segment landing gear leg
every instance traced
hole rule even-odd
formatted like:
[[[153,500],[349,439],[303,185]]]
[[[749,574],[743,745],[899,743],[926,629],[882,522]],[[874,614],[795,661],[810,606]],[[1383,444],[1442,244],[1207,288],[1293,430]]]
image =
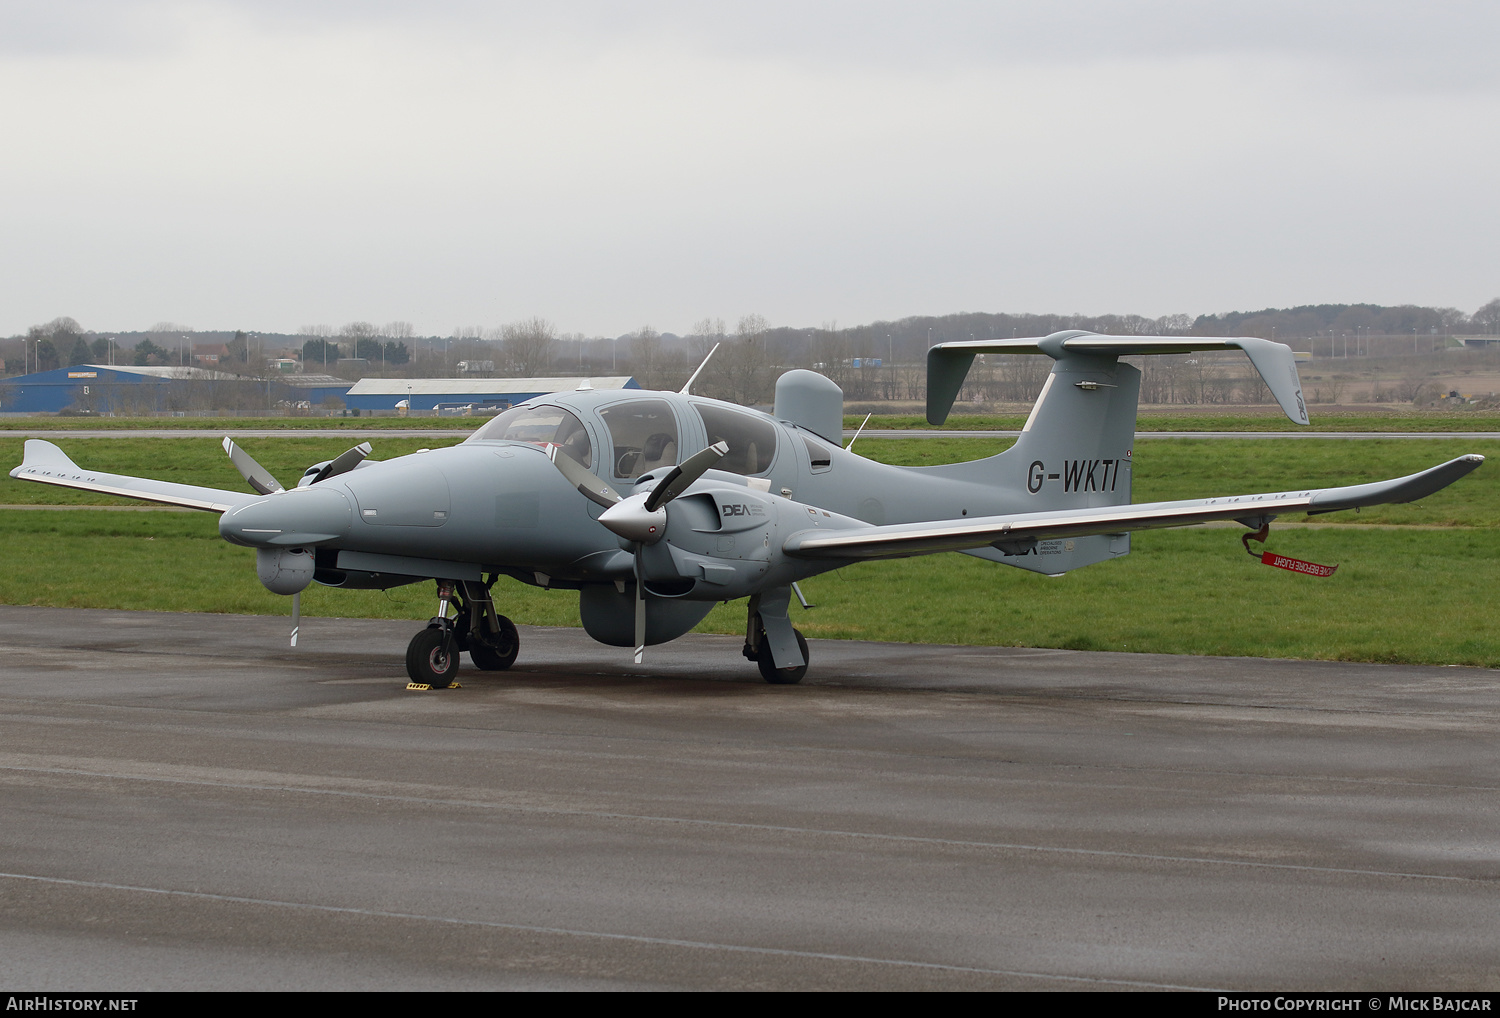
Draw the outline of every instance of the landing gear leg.
[[[482,670],[499,671],[508,669],[517,658],[519,646],[518,632],[511,620],[496,611],[490,591],[495,579],[493,575],[487,583],[466,582],[462,584],[464,599],[461,615],[465,622],[467,650],[475,666]]]
[[[454,620],[448,617],[448,605],[457,598],[453,582],[439,580],[438,585],[439,605],[437,614],[425,629],[416,634],[408,646],[406,657],[407,671],[412,681],[438,689],[450,686],[457,674],[459,665],[460,639]]]
[[[802,634],[792,627],[786,612],[791,593],[790,588],[776,588],[753,596],[749,601],[744,657],[755,661],[764,679],[771,684],[797,684],[805,676],[809,661],[807,644]]]

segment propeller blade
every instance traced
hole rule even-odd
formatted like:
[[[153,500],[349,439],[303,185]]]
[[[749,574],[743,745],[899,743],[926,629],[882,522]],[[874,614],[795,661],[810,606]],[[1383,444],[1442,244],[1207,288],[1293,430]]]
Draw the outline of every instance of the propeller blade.
[[[547,451],[548,457],[564,476],[576,487],[579,492],[597,504],[606,508],[621,502],[621,496],[609,485],[571,457],[564,453],[560,454],[558,445],[550,445]]]
[[[263,467],[227,436],[223,440],[223,447],[233,465],[256,493],[265,495],[283,491],[283,486]]]
[[[721,441],[695,454],[677,466],[651,491],[644,504],[646,511],[653,512],[679,495],[700,478],[705,471],[713,466],[729,451],[727,443]]]
[[[643,571],[641,567],[641,551],[638,545],[635,555],[636,594],[635,611],[635,628],[634,632],[635,640],[634,663],[638,665],[642,664],[645,643],[646,625],[646,607],[644,596]]]
[[[295,648],[297,644],[300,626],[300,591],[293,593],[292,597],[293,601],[293,624],[290,639],[290,646]]]
[[[354,469],[361,462],[370,455],[373,446],[368,442],[363,442],[345,451],[328,463],[313,479],[310,483],[314,484]]]

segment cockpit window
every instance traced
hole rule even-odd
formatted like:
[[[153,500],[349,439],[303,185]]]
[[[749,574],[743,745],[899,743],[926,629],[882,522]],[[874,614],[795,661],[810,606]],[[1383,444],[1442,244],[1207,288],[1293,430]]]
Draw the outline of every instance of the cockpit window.
[[[720,441],[728,442],[729,452],[716,465],[717,469],[747,475],[757,475],[769,470],[776,451],[776,428],[771,422],[763,418],[722,408],[716,405],[693,403],[694,408],[703,420],[710,445]]]
[[[660,467],[674,465],[678,462],[678,433],[676,421],[669,404],[662,400],[644,399],[617,404],[601,409],[600,415],[610,435],[614,476],[624,479],[636,479],[646,472]]]
[[[556,445],[560,451],[586,467],[592,467],[592,450],[587,431],[581,421],[570,412],[559,407],[545,406],[534,407],[518,406],[504,412],[479,429],[468,441],[495,441],[502,440],[530,443],[545,447]]]

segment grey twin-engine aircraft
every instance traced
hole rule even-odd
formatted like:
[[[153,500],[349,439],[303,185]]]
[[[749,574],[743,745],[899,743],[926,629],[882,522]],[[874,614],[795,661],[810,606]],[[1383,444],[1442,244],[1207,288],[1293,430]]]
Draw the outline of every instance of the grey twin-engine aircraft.
[[[578,590],[583,626],[595,640],[636,650],[688,633],[716,603],[749,596],[745,651],[770,683],[797,683],[808,668],[807,645],[787,614],[798,581],[856,561],[954,551],[1053,575],[1129,553],[1130,531],[1232,519],[1258,530],[1281,514],[1322,512],[1416,500],[1475,470],[1484,457],[1470,454],[1403,478],[1353,486],[1130,505],[1132,451],[1140,374],[1123,356],[1234,348],[1243,349],[1291,420],[1308,423],[1293,356],[1287,346],[1258,339],[1115,337],[1064,331],[1039,339],[939,344],[928,352],[928,419],[944,421],[977,353],[1043,353],[1056,361],[1016,444],[1005,452],[977,461],[933,467],[884,466],[842,448],[842,392],[828,378],[800,369],[780,376],[772,415],[681,392],[572,391],[532,399],[493,418],[460,445],[375,462],[366,443],[313,467],[288,491],[226,437],[225,449],[255,494],[100,473],[77,466],[54,444],[31,439],[13,477],[217,512],[224,539],[256,550],[258,577],[275,593],[295,595],[313,582],[349,588],[383,588],[436,579],[440,611],[410,643],[406,665],[413,681],[443,688],[452,682],[465,649],[480,670],[505,670],[518,656],[517,630],[495,607],[490,591],[501,574],[541,587]]]

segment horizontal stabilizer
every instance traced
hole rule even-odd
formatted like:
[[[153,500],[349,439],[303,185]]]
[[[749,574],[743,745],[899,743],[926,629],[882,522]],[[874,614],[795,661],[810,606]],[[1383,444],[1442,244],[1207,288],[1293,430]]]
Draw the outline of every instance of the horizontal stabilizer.
[[[1200,337],[1107,336],[1070,330],[1039,338],[1003,339],[936,344],[928,350],[928,397],[927,416],[930,423],[941,424],[947,417],[976,355],[983,353],[1012,354],[1046,354],[1057,361],[1070,354],[1118,357],[1154,354],[1183,354],[1198,351],[1240,349],[1246,353],[1288,418],[1301,425],[1309,422],[1292,351],[1287,345],[1253,337],[1214,338]]]
[[[846,529],[832,532],[825,529],[804,530],[790,535],[782,547],[788,555],[814,559],[873,559],[902,557],[991,546],[1006,549],[1035,541],[1173,527],[1225,520],[1253,521],[1256,527],[1280,515],[1296,512],[1320,512],[1411,501],[1442,489],[1479,466],[1485,457],[1472,453],[1406,477],[1346,487],[1056,511]]]
[[[98,472],[79,467],[57,446],[44,440],[30,439],[25,442],[23,463],[9,472],[11,477],[30,481],[201,510],[221,513],[261,497],[254,494]]]

